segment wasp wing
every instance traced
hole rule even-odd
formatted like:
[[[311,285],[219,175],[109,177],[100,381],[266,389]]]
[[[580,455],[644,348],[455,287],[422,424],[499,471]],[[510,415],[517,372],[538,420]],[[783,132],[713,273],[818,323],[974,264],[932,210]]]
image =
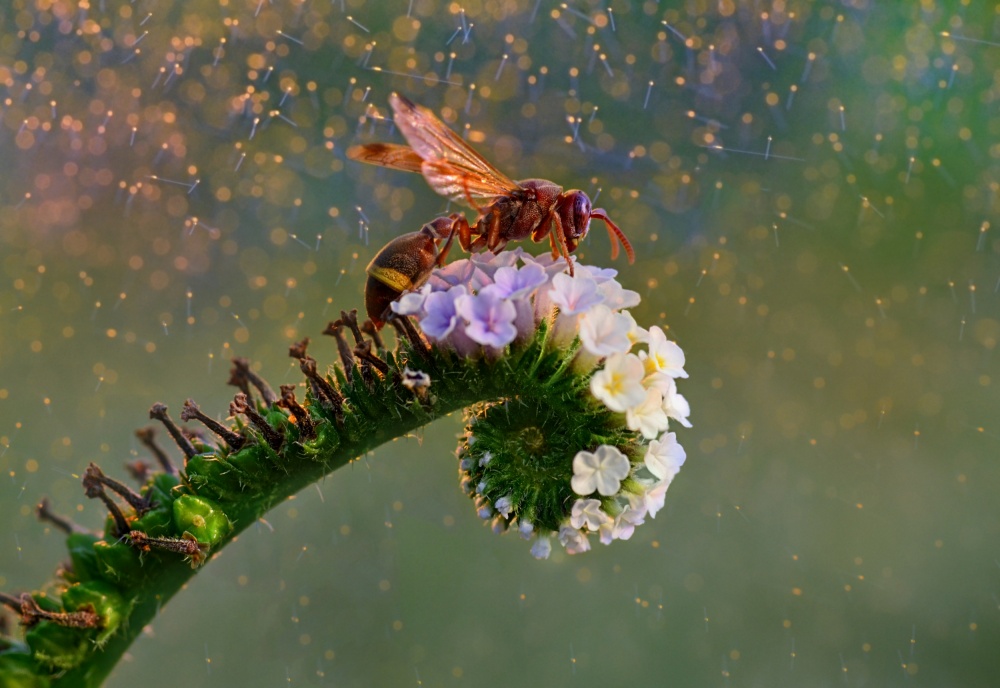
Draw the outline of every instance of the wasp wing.
[[[405,171],[421,173],[422,157],[413,149],[406,146],[384,143],[372,143],[372,144],[352,146],[346,152],[347,157],[351,159]]]
[[[424,160],[421,170],[431,187],[441,195],[460,200],[469,196],[488,199],[508,195],[522,188],[494,167],[428,109],[418,105],[394,92],[388,100],[394,112],[394,121],[416,154]]]

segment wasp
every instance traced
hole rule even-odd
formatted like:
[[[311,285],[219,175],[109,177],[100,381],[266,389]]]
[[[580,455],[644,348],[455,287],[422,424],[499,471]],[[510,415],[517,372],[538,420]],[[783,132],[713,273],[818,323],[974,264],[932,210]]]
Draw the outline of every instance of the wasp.
[[[377,329],[383,327],[392,302],[398,299],[404,292],[417,290],[427,281],[434,269],[443,266],[457,232],[458,227],[465,218],[454,212],[448,216],[443,216],[423,225],[420,230],[398,236],[383,247],[374,257],[366,268],[368,277],[365,289],[365,303],[367,314]]]
[[[588,232],[591,218],[605,222],[611,241],[611,258],[617,258],[619,241],[624,248],[630,263],[634,262],[634,251],[626,236],[601,208],[593,208],[590,198],[581,190],[567,190],[551,181],[539,179],[513,181],[494,167],[428,109],[415,104],[402,95],[391,93],[389,100],[396,124],[410,146],[385,143],[375,143],[351,147],[347,152],[348,158],[400,170],[420,173],[437,193],[457,202],[465,202],[480,213],[472,225],[461,215],[453,227],[464,250],[474,252],[486,249],[498,254],[509,242],[531,238],[535,243],[549,238],[553,256],[563,255],[573,275],[573,266],[569,256]]]

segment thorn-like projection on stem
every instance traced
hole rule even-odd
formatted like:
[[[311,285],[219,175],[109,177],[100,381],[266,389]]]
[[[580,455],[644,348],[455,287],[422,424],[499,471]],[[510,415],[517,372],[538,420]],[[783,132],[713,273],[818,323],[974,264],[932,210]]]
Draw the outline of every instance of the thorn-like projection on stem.
[[[135,511],[137,516],[141,516],[157,505],[149,499],[141,495],[122,483],[106,476],[96,464],[90,463],[85,472],[85,480],[90,480],[101,484],[121,496]]]
[[[203,413],[193,399],[187,399],[184,403],[180,416],[181,420],[186,422],[192,420],[197,420],[203,424],[211,431],[217,435],[229,446],[232,451],[238,451],[245,443],[245,438],[241,435],[231,430],[221,423]]]
[[[154,549],[162,551],[180,554],[190,563],[192,568],[197,568],[205,561],[210,550],[209,544],[199,543],[195,537],[189,533],[184,533],[180,538],[160,537],[153,537],[141,531],[133,530],[127,533],[126,538],[130,545],[143,552],[148,552]]]
[[[267,421],[253,406],[250,402],[246,394],[240,392],[235,395],[234,400],[230,405],[229,411],[231,415],[241,414],[246,416],[254,426],[261,434],[270,447],[276,451],[280,448],[283,441],[283,435],[271,426]]]
[[[374,343],[376,350],[381,351],[385,350],[384,342],[378,330],[370,319],[366,319],[361,326],[361,331],[368,335]]]
[[[189,439],[182,433],[180,429],[167,414],[168,407],[161,403],[156,403],[150,409],[150,418],[160,421],[185,455],[186,459],[190,459],[196,455],[197,451]]]
[[[355,362],[352,351],[343,333],[344,323],[340,320],[330,322],[322,334],[334,337],[336,341],[339,355],[346,375],[349,380],[353,379],[353,373]]]
[[[278,403],[279,406],[286,409],[294,416],[296,425],[299,429],[300,435],[300,439],[311,439],[315,437],[315,427],[309,412],[299,404],[295,396],[295,385],[280,385],[281,399]]]
[[[36,508],[36,514],[40,521],[49,523],[68,535],[74,533],[85,533],[90,532],[85,528],[77,524],[68,518],[52,512],[50,508],[50,501],[44,497]]]
[[[399,337],[408,341],[411,347],[417,354],[426,359],[430,351],[430,348],[417,331],[408,317],[393,313],[387,317],[387,323],[395,328]]]
[[[309,342],[308,337],[290,346],[288,355],[300,361],[300,369],[309,381],[314,396],[325,406],[335,411],[338,418],[342,418],[344,398],[336,388],[323,376],[318,373],[316,361],[306,353]]]
[[[86,497],[91,499],[96,498],[101,500],[105,505],[114,520],[115,526],[115,535],[119,537],[130,530],[128,521],[119,507],[106,493],[102,484],[89,470],[85,472],[82,482]]]
[[[30,594],[24,593],[18,597],[6,594],[0,592],[0,603],[18,613],[22,624],[26,627],[31,627],[44,620],[53,622],[59,625],[73,628],[88,629],[99,628],[101,624],[100,616],[93,611],[83,610],[72,612],[55,612],[42,609]]]
[[[152,474],[152,467],[145,461],[141,459],[137,459],[133,461],[125,463],[124,467],[134,481],[141,485],[145,484]]]
[[[266,381],[254,372],[251,367],[250,363],[247,359],[240,357],[236,357],[232,361],[234,367],[231,372],[231,377],[230,384],[237,386],[249,397],[251,396],[245,384],[237,384],[233,380],[237,379],[244,380],[257,389],[260,394],[265,406],[269,408],[277,401],[278,397]]]
[[[354,356],[360,359],[370,366],[378,370],[384,376],[388,375],[389,371],[389,366],[381,359],[371,352],[371,341],[365,340],[356,345],[353,351]]]
[[[155,441],[155,429],[152,427],[145,427],[135,431],[136,437],[153,455],[164,471],[171,475],[178,475],[178,470],[166,453]]]

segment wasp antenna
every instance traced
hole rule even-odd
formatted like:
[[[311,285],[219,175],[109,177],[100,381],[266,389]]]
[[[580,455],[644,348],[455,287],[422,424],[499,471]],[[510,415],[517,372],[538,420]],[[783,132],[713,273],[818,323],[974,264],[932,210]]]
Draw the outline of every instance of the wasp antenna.
[[[611,240],[611,256],[612,260],[616,259],[618,254],[618,243],[620,241],[626,252],[630,264],[634,263],[635,259],[634,251],[629,241],[626,236],[622,231],[607,215],[603,209],[598,208],[591,211],[591,217],[601,220],[606,224]]]

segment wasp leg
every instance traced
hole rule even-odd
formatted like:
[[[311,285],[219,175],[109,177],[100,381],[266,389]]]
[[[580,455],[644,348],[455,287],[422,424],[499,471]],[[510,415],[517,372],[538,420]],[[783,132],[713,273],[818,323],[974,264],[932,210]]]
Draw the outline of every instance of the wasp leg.
[[[495,209],[483,219],[488,219],[488,224],[484,233],[486,246],[492,253],[498,253],[506,245],[507,241],[502,237],[501,222],[499,213]]]
[[[468,228],[468,224],[463,215],[453,214],[451,216],[452,221],[448,235],[443,247],[439,249],[438,254],[435,260],[435,267],[440,268],[444,265],[444,262],[451,248],[455,236],[459,235],[460,244],[462,243],[461,234],[463,224]]]
[[[551,218],[554,226],[550,231],[550,241],[552,245],[554,257],[557,252],[563,256],[568,264],[570,277],[574,276],[574,268],[573,263],[570,257],[570,251],[563,226],[557,212],[550,212]],[[544,225],[548,226],[547,221]]]

